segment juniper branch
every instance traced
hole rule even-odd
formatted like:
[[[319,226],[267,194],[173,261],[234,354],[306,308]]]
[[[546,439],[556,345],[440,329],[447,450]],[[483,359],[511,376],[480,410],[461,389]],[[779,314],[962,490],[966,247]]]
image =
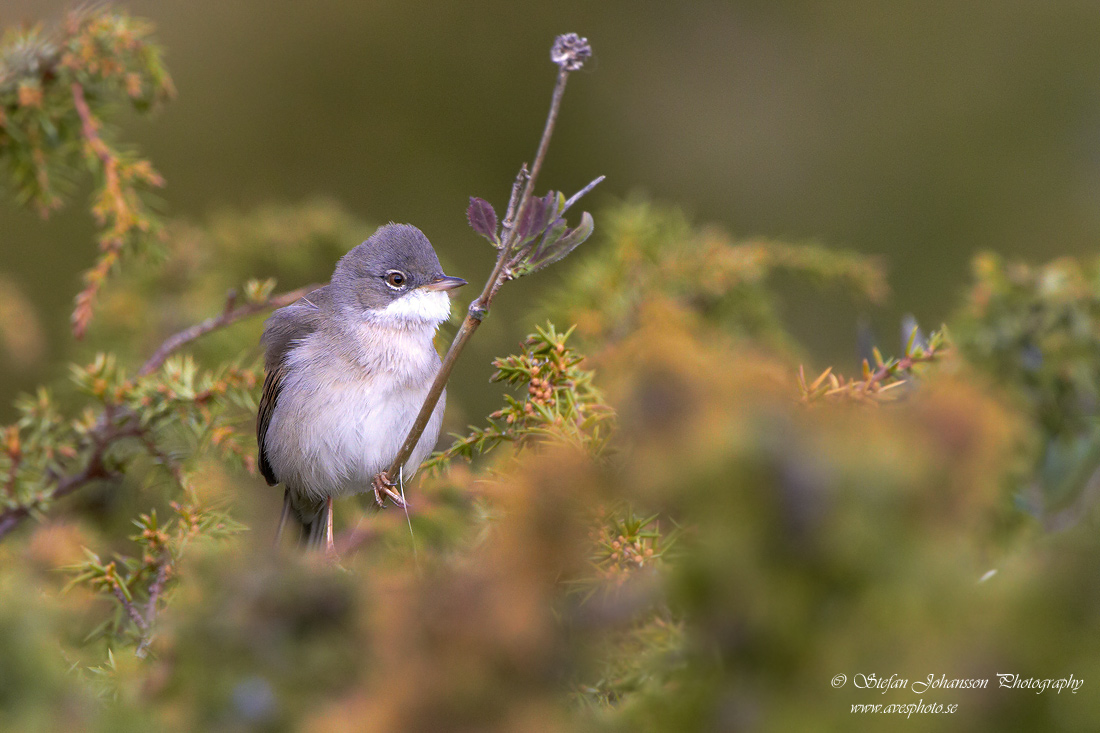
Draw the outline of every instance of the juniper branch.
[[[112,592],[126,611],[129,617],[143,636],[148,632],[148,626],[145,619],[140,614],[131,600],[127,598],[117,583],[111,586]]]
[[[116,406],[108,405],[87,434],[89,454],[80,468],[71,473],[50,475],[48,479],[53,485],[52,489],[21,504],[9,507],[0,512],[0,540],[15,529],[35,512],[93,482],[111,478],[115,475],[104,463],[107,452],[116,442],[128,438],[139,438],[149,451],[156,455],[147,435],[134,415],[115,413]],[[221,313],[174,334],[165,339],[138,371],[137,376],[147,376],[162,366],[169,356],[187,344],[210,332],[223,328],[247,317],[292,303],[320,285],[314,284],[273,296],[262,301],[234,307],[236,296],[231,292]],[[170,471],[177,472],[173,465],[167,464]]]
[[[113,473],[104,465],[104,458],[107,451],[117,440],[128,437],[134,437],[140,433],[140,427],[129,422],[121,425],[115,423],[108,407],[88,435],[91,441],[91,451],[80,469],[70,474],[53,474],[49,477],[54,483],[54,488],[44,496],[36,497],[26,503],[10,507],[0,513],[0,540],[38,509],[70,494],[92,482],[112,477]]]

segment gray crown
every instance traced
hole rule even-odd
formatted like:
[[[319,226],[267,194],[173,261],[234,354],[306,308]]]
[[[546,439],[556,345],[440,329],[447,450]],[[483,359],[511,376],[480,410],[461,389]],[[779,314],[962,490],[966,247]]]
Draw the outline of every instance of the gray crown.
[[[340,306],[349,305],[367,310],[381,308],[421,286],[428,285],[445,277],[435,251],[426,236],[417,228],[411,225],[391,223],[380,228],[368,239],[348,252],[337,264],[332,280],[333,290]],[[398,286],[387,282],[387,277],[402,280]]]

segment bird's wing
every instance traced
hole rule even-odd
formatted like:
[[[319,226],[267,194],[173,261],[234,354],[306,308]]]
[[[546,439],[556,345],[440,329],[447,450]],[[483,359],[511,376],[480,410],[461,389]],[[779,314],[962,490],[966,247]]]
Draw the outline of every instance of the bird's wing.
[[[261,341],[265,348],[265,376],[257,418],[257,436],[260,470],[270,486],[280,483],[268,459],[265,441],[272,416],[275,410],[287,370],[286,358],[291,349],[317,329],[330,303],[330,289],[326,286],[313,291],[293,304],[277,310],[267,320]]]

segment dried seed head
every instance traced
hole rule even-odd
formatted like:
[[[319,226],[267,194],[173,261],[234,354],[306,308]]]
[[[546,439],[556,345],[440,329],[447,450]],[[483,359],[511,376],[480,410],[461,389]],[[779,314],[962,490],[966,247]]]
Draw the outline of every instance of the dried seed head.
[[[575,33],[562,34],[556,38],[551,50],[551,60],[565,71],[575,71],[581,69],[584,63],[592,54],[592,50],[586,38],[581,37]]]

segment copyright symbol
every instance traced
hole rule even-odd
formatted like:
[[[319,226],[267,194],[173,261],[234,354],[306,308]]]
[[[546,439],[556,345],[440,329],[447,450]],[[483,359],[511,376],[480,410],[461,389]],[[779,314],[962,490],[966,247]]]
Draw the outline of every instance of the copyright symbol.
[[[833,688],[840,688],[846,684],[847,678],[845,674],[838,674],[832,678],[831,683]]]

